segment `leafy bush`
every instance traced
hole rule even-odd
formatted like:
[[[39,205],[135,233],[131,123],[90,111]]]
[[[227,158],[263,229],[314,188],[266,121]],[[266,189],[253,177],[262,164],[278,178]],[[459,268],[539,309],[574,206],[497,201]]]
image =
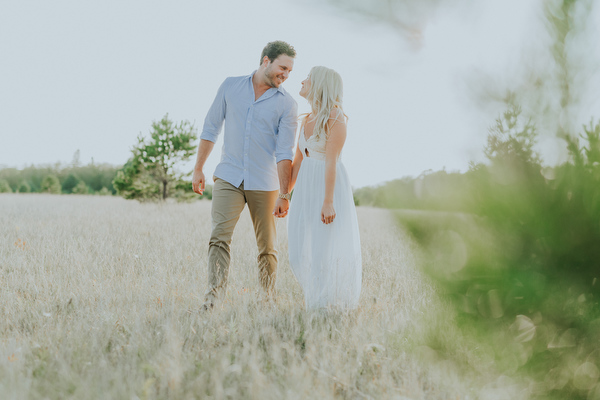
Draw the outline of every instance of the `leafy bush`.
[[[112,192],[105,187],[104,186],[101,190],[96,192],[96,194],[103,196],[112,195]]]
[[[422,245],[426,268],[446,292],[459,312],[459,323],[493,350],[500,372],[517,376],[526,373],[536,381],[540,398],[586,398],[592,391],[600,389],[599,378],[600,355],[596,350],[596,339],[600,333],[600,310],[598,306],[600,295],[600,179],[600,124],[589,123],[581,137],[586,146],[569,137],[566,141],[572,160],[555,168],[542,168],[540,158],[533,150],[536,134],[535,127],[528,121],[520,121],[520,109],[514,108],[506,112],[491,132],[485,152],[490,163],[475,165],[463,177],[470,189],[463,205],[464,213],[432,211],[397,211],[398,218]]]
[[[79,181],[79,183],[73,188],[72,193],[75,194],[89,194],[89,189],[87,185],[83,181]]]
[[[61,193],[61,187],[60,183],[58,179],[55,175],[47,175],[42,181],[40,189],[40,191],[44,193],[59,194]]]
[[[18,188],[18,192],[21,193],[27,193],[31,192],[31,188],[29,184],[25,181],[22,181],[19,186]]]
[[[73,192],[73,190],[81,181],[75,174],[71,173],[69,173],[69,174],[66,178],[62,183],[62,190],[63,192],[68,194]]]
[[[160,200],[160,188],[157,182],[153,180],[143,168],[142,164],[138,158],[132,157],[117,173],[112,183],[118,194],[126,199],[136,199],[142,201],[155,201]]]
[[[0,182],[0,193],[8,193],[12,192],[12,188],[10,186],[7,180],[1,179]]]

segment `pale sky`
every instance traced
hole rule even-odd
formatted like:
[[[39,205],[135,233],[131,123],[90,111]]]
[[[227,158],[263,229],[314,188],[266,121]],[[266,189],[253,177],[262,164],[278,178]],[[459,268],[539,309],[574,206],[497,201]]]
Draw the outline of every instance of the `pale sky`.
[[[174,121],[187,120],[194,122],[199,131],[220,83],[228,76],[248,75],[257,68],[263,46],[271,40],[286,40],[298,50],[293,72],[283,86],[298,101],[300,113],[308,111],[307,102],[298,95],[300,84],[314,64],[336,69],[344,80],[346,114],[350,117],[343,159],[354,187],[371,185],[432,169],[467,170],[469,160],[480,160],[488,128],[502,109],[501,105],[481,107],[473,100],[470,76],[481,72],[507,80],[542,29],[539,10],[540,1],[498,0],[476,2],[467,9],[440,9],[423,27],[421,45],[413,43],[389,27],[348,14],[314,0],[285,0],[275,3],[263,0],[129,1],[4,0],[0,8],[0,166],[21,167],[32,164],[68,163],[79,148],[82,162],[125,164],[140,132],[147,135],[152,121],[161,119],[167,112]],[[600,104],[596,96],[582,108],[582,122],[588,122],[592,115],[599,116]],[[204,169],[210,177],[221,155],[218,143]],[[600,23],[599,7],[595,7],[595,19]],[[600,56],[600,49],[596,43],[592,53]]]

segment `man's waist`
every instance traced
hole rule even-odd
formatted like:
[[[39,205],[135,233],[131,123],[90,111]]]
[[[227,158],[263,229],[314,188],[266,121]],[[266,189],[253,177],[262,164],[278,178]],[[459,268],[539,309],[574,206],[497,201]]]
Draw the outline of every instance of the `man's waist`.
[[[279,183],[276,168],[272,170],[267,170],[256,168],[240,168],[236,166],[232,166],[222,162],[215,168],[214,176],[224,180],[237,187],[243,182],[246,190],[259,190],[268,191],[277,190],[279,187]]]

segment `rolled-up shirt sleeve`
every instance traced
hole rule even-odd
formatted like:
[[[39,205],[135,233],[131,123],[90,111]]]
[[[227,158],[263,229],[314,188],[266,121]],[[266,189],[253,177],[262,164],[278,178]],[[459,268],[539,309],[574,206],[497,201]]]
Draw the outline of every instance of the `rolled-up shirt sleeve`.
[[[216,96],[208,112],[205,119],[200,139],[216,142],[223,126],[226,112],[225,90],[227,85],[227,78],[219,88]]]
[[[277,137],[276,150],[275,154],[277,163],[283,160],[293,160],[294,152],[295,137],[297,126],[297,103],[293,99],[283,114],[279,121],[278,133]]]

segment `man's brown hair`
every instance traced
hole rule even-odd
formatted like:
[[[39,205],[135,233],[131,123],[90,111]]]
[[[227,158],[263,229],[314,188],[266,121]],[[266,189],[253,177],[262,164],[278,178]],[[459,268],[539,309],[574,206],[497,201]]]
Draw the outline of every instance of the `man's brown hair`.
[[[283,41],[274,41],[268,43],[264,48],[261,55],[260,64],[258,65],[262,65],[264,57],[267,56],[272,63],[276,58],[282,54],[286,55],[293,58],[296,56],[296,52],[293,46]]]

